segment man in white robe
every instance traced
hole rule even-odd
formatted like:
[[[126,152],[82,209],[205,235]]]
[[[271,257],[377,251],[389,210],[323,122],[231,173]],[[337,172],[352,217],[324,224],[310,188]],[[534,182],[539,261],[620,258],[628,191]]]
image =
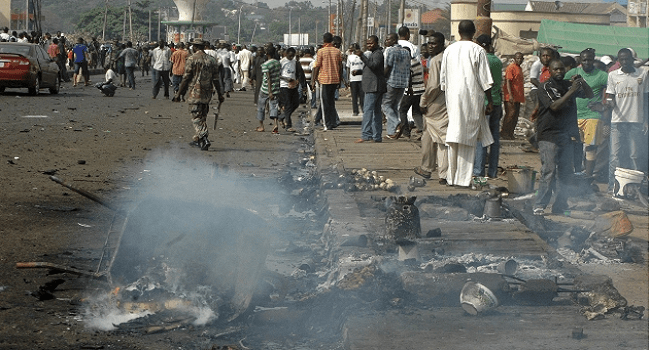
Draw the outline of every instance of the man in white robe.
[[[471,183],[475,157],[474,152],[478,139],[484,146],[491,145],[493,141],[485,115],[490,113],[492,109],[491,87],[493,83],[485,50],[471,40],[476,31],[473,21],[463,20],[459,24],[460,41],[450,45],[444,52],[441,68],[440,85],[445,94],[449,122],[446,137],[449,165],[447,179],[448,185],[468,187]],[[484,102],[487,96],[488,102],[487,107]]]

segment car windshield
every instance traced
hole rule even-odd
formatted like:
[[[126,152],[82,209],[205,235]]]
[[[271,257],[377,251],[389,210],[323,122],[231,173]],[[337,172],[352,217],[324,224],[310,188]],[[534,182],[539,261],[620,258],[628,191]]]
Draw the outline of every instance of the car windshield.
[[[28,56],[30,51],[31,46],[23,45],[18,45],[6,44],[4,45],[0,45],[0,54],[6,53],[23,55],[24,56]]]

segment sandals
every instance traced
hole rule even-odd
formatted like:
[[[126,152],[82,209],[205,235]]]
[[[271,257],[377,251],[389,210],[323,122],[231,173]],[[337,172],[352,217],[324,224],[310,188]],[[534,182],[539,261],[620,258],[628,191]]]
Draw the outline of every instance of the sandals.
[[[258,132],[263,132],[265,131],[263,127],[261,126],[258,127],[254,130]]]
[[[420,167],[415,167],[413,171],[418,175],[426,179],[430,179],[431,177],[431,172],[426,171],[424,170]]]
[[[296,132],[296,129],[292,127],[288,127],[290,128],[286,129],[287,132]]]
[[[279,133],[278,128],[278,126],[274,126],[273,130],[272,128],[272,132],[273,134],[277,134]]]

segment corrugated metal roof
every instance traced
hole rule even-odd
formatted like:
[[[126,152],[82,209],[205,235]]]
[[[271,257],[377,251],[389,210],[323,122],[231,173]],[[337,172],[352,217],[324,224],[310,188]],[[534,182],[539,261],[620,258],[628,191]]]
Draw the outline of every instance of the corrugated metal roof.
[[[559,52],[578,54],[583,50],[587,48],[595,48],[597,56],[608,55],[616,56],[618,52],[621,48],[632,47],[637,53],[639,58],[644,59],[648,58],[649,36],[648,28],[624,27],[594,25],[571,23],[554,21],[543,19],[541,23],[537,38],[538,43],[560,46]]]
[[[547,12],[570,13],[601,14],[608,14],[616,10],[626,13],[626,9],[617,3],[583,3],[573,2],[555,1],[551,2],[547,1],[529,1],[527,8],[531,8],[533,12]]]

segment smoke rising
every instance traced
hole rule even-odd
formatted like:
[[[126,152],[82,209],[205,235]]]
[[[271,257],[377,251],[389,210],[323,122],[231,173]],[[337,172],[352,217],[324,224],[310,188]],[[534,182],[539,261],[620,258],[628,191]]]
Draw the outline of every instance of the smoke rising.
[[[274,223],[274,213],[284,200],[278,185],[273,179],[262,180],[243,177],[232,172],[225,172],[215,164],[184,157],[173,151],[161,151],[146,162],[145,177],[134,187],[138,194],[136,198],[127,198],[131,203],[127,209],[127,221],[116,249],[112,250],[113,261],[109,272],[113,286],[118,288],[114,292],[92,297],[86,309],[86,325],[92,329],[111,330],[116,325],[144,317],[153,320],[156,312],[171,311],[188,316],[194,325],[203,325],[218,319],[233,319],[247,309],[264,270],[270,242],[279,232]]]

